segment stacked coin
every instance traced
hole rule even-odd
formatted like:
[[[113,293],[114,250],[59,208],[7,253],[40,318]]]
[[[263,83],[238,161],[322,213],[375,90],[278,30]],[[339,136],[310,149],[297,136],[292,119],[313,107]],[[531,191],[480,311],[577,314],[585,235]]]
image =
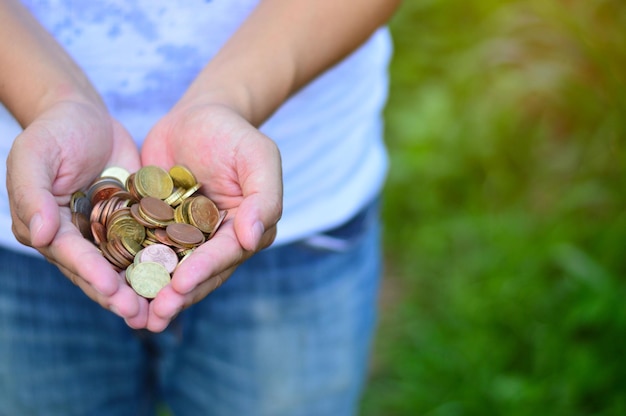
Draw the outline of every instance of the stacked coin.
[[[84,237],[96,244],[105,258],[119,271],[125,270],[127,282],[138,294],[149,299],[155,297],[159,290],[167,284],[178,263],[198,246],[213,236],[226,216],[227,211],[220,211],[212,200],[197,192],[200,187],[192,173],[184,166],[178,165],[167,171],[157,166],[145,166],[132,174],[122,168],[116,167],[107,168],[86,192],[78,191],[73,194],[70,203],[73,222]]]

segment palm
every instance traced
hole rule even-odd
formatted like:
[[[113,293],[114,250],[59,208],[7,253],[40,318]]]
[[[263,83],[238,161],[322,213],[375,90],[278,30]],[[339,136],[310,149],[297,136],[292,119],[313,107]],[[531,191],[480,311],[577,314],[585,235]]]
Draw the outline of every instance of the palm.
[[[215,107],[208,109],[203,108],[190,111],[180,117],[172,115],[162,120],[152,131],[144,143],[142,150],[142,164],[154,164],[167,167],[176,164],[184,164],[192,171],[203,186],[203,192],[217,203],[220,208],[232,210],[238,207],[244,194],[247,176],[255,168],[251,163],[256,159],[254,154],[263,151],[263,147],[268,145],[269,140],[261,136],[260,133],[237,115],[225,108]]]
[[[169,114],[154,127],[144,143],[141,154],[143,165],[153,164],[167,168],[176,164],[182,164],[192,171],[202,186],[202,192],[214,201],[221,210],[228,210],[227,220],[213,238],[196,250],[197,254],[181,264],[173,276],[172,285],[164,289],[151,304],[149,327],[158,330],[166,326],[172,316],[182,308],[198,301],[213,290],[231,274],[235,267],[257,250],[271,244],[275,235],[275,226],[282,210],[282,188],[279,153],[274,143],[232,110],[218,106],[201,106]]]

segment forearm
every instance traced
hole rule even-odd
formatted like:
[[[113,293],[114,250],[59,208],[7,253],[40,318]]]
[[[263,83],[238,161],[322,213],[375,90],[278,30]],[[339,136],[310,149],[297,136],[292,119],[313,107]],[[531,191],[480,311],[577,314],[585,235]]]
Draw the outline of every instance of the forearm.
[[[399,4],[401,0],[364,0],[358,1],[314,0],[262,0],[247,20],[210,63],[206,66],[190,88],[182,102],[213,101],[232,107],[254,124],[259,125],[266,119],[292,94],[357,48],[379,27],[387,21]]]
[[[64,99],[94,103],[103,106],[99,97],[82,71],[55,40],[17,0],[0,0],[0,100],[16,118],[21,125],[25,127],[47,108],[57,101]]]

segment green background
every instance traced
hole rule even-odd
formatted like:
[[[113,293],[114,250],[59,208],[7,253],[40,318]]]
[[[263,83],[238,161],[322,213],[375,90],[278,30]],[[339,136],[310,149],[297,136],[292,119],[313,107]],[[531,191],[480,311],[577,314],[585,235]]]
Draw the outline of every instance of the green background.
[[[626,161],[626,4],[621,0],[538,0],[516,1],[476,0],[406,0],[390,23],[395,40],[391,93],[387,110],[387,135],[391,165],[384,197],[385,240],[387,269],[381,300],[381,317],[368,387],[363,400],[363,416],[446,415],[626,415],[626,283],[626,225],[624,168]]]

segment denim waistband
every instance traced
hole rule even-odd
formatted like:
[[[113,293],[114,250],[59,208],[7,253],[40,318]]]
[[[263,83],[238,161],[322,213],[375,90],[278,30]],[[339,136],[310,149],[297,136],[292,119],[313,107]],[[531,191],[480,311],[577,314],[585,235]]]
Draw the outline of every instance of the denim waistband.
[[[301,243],[312,248],[324,249],[334,251],[344,251],[350,248],[359,237],[364,234],[367,227],[379,218],[380,198],[377,198],[369,203],[350,219],[342,224],[333,228],[303,239]]]

